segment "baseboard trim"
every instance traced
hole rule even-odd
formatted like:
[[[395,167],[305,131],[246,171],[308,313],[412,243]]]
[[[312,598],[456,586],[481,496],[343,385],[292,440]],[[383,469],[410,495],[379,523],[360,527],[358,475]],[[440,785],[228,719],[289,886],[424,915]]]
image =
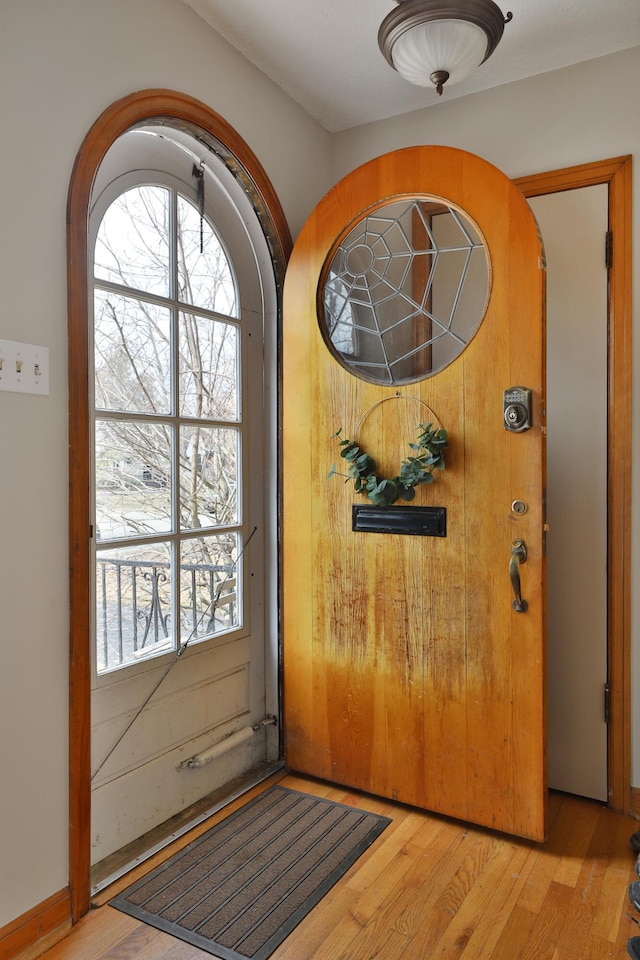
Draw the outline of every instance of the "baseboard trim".
[[[631,787],[630,795],[630,799],[631,813],[636,819],[640,820],[640,787]]]
[[[64,888],[0,929],[0,960],[34,960],[66,935],[72,927],[71,912],[71,898],[69,888]]]

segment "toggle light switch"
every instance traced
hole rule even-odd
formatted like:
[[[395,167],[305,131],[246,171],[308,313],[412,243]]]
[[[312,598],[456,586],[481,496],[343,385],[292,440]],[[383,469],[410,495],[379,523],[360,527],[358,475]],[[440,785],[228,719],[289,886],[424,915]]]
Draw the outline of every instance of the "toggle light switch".
[[[5,391],[49,395],[49,348],[15,341],[0,339],[0,391]]]

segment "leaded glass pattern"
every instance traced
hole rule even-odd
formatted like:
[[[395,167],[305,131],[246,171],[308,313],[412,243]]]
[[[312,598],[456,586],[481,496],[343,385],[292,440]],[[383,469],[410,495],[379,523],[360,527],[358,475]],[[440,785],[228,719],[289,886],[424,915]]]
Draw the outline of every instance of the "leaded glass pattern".
[[[412,382],[434,375],[456,359],[474,336],[485,314],[489,293],[490,271],[487,249],[477,227],[464,212],[435,197],[407,197],[387,202],[362,216],[329,254],[322,274],[320,324],[326,341],[337,359],[353,374],[376,383],[392,385]]]

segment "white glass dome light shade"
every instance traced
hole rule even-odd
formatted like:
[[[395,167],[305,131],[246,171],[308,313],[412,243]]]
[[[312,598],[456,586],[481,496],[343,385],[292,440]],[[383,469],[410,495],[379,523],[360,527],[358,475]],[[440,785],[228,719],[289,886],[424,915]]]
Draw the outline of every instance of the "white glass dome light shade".
[[[428,87],[433,85],[432,73],[445,72],[449,75],[445,82],[450,85],[465,79],[483,62],[487,54],[489,39],[483,29],[472,22],[461,20],[438,20],[418,24],[407,30],[396,39],[391,54],[394,66],[398,73],[414,85]]]
[[[427,87],[432,83],[440,95],[446,82],[455,83],[462,80],[492,55],[503,34],[505,24],[512,20],[513,14],[509,12],[504,16],[499,6],[492,0],[396,0],[396,9],[390,12],[381,23],[378,33],[378,45],[387,62],[405,79],[416,85]]]

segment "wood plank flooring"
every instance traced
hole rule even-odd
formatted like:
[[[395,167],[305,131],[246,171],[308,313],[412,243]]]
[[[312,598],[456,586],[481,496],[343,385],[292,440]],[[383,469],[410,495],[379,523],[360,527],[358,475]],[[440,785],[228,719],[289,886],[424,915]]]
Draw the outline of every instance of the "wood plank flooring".
[[[598,803],[560,794],[551,794],[551,834],[543,845],[518,840],[321,782],[289,774],[280,779],[284,785],[392,817],[394,822],[272,955],[272,960],[425,960],[434,956],[443,960],[624,960],[627,939],[640,933],[634,917],[640,918],[626,896],[629,882],[636,879],[629,837],[638,827],[636,820],[611,812]],[[204,960],[211,955],[145,925],[105,904],[116,891],[115,885],[96,899],[95,907],[67,937],[44,955],[47,960]],[[264,784],[199,828],[198,833],[264,788]],[[159,860],[160,856],[119,883],[121,889]],[[163,858],[176,851],[174,846],[161,854]]]

